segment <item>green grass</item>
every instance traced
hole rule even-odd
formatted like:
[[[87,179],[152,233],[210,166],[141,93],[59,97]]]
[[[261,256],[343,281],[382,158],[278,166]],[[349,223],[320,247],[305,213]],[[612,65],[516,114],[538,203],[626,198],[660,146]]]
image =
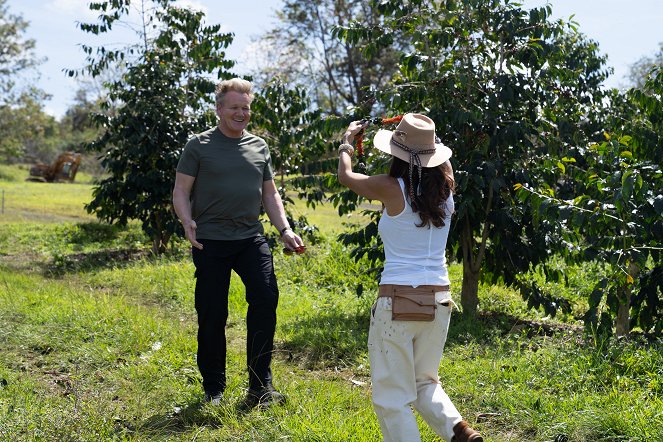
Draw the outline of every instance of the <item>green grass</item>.
[[[85,211],[84,204],[90,201],[91,189],[91,184],[67,183],[53,183],[0,181],[0,193],[4,194],[4,208],[0,216],[0,224],[23,222],[37,222],[42,223],[71,221],[76,222],[95,219]]]
[[[289,396],[286,405],[243,415],[234,410],[246,389],[244,300],[243,287],[237,276],[231,280],[227,403],[217,408],[203,403],[199,374],[195,364],[196,318],[193,306],[193,265],[183,242],[170,255],[156,258],[144,252],[150,247],[136,226],[121,230],[100,224],[88,216],[79,216],[79,204],[90,198],[91,185],[13,182],[0,169],[0,188],[24,191],[20,206],[24,216],[5,215],[0,224],[0,440],[39,441],[380,441],[379,429],[370,402],[370,369],[366,349],[369,312],[377,282],[362,272],[366,263],[353,261],[334,235],[345,228],[328,206],[311,213],[298,207],[311,220],[321,220],[322,240],[303,255],[285,256],[277,247],[274,256],[281,293],[273,368],[276,386]],[[636,337],[597,347],[583,333],[577,315],[582,312],[585,293],[598,269],[585,266],[564,269],[572,284],[571,288],[542,281],[574,302],[574,314],[548,319],[542,312],[529,310],[517,294],[503,286],[480,286],[481,314],[476,321],[454,314],[440,374],[445,389],[463,415],[491,441],[663,441],[663,345]],[[453,293],[459,293],[462,269],[457,263],[450,266]],[[435,442],[438,438],[422,423],[422,440]],[[37,216],[29,215],[41,197],[43,204]]]

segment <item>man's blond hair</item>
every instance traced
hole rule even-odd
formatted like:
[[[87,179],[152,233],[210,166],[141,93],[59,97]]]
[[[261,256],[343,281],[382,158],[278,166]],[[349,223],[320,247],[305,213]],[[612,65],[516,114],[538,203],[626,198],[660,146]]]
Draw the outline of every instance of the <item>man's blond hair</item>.
[[[254,95],[252,91],[252,83],[247,80],[240,78],[233,78],[231,79],[222,81],[218,83],[215,89],[216,103],[217,106],[223,104],[223,99],[226,93],[230,91],[233,91],[241,93],[245,93],[249,95],[250,100],[253,100]]]

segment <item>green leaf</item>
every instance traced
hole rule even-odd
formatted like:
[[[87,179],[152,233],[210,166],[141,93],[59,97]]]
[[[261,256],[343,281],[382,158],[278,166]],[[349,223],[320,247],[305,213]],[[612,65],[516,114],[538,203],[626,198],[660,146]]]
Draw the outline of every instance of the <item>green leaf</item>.
[[[592,292],[589,297],[588,302],[590,308],[596,308],[600,303],[603,297],[604,289],[604,287],[596,287]]]
[[[621,137],[618,140],[620,144],[627,146],[629,145],[632,139],[632,137],[628,135],[625,135]]]
[[[657,195],[654,199],[654,210],[656,211],[656,215],[660,216],[663,215],[663,195]]]
[[[634,188],[635,178],[631,171],[627,171],[622,177],[622,193],[624,200],[628,200],[632,197]]]
[[[561,162],[557,162],[557,166],[560,171],[564,174],[566,171],[566,169],[563,163]]]

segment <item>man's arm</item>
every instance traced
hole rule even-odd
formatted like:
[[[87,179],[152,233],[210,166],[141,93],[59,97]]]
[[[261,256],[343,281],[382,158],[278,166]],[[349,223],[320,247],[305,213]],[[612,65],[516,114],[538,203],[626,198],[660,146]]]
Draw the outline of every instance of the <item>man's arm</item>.
[[[262,204],[271,222],[281,234],[281,238],[284,243],[289,249],[294,250],[304,245],[302,239],[291,230],[286,217],[282,201],[275,184],[274,179],[263,181],[262,192]]]
[[[173,193],[173,203],[174,209],[178,217],[184,228],[186,238],[189,240],[193,247],[202,249],[203,245],[196,240],[196,233],[197,223],[192,219],[190,198],[191,190],[195,181],[195,177],[177,172]]]

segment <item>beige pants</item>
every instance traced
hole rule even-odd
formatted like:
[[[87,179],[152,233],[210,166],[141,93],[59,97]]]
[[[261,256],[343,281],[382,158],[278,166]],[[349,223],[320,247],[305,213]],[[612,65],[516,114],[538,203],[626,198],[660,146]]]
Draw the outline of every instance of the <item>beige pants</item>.
[[[415,408],[431,428],[444,440],[450,441],[453,435],[453,427],[463,419],[439,383],[438,370],[447,336],[453,302],[448,291],[436,293],[437,308],[435,320],[431,322],[409,321],[391,321],[391,299],[382,297],[377,300],[372,313],[369,333],[368,346],[371,369],[373,406],[378,418],[384,442],[420,442],[420,435],[416,420],[411,408]]]

